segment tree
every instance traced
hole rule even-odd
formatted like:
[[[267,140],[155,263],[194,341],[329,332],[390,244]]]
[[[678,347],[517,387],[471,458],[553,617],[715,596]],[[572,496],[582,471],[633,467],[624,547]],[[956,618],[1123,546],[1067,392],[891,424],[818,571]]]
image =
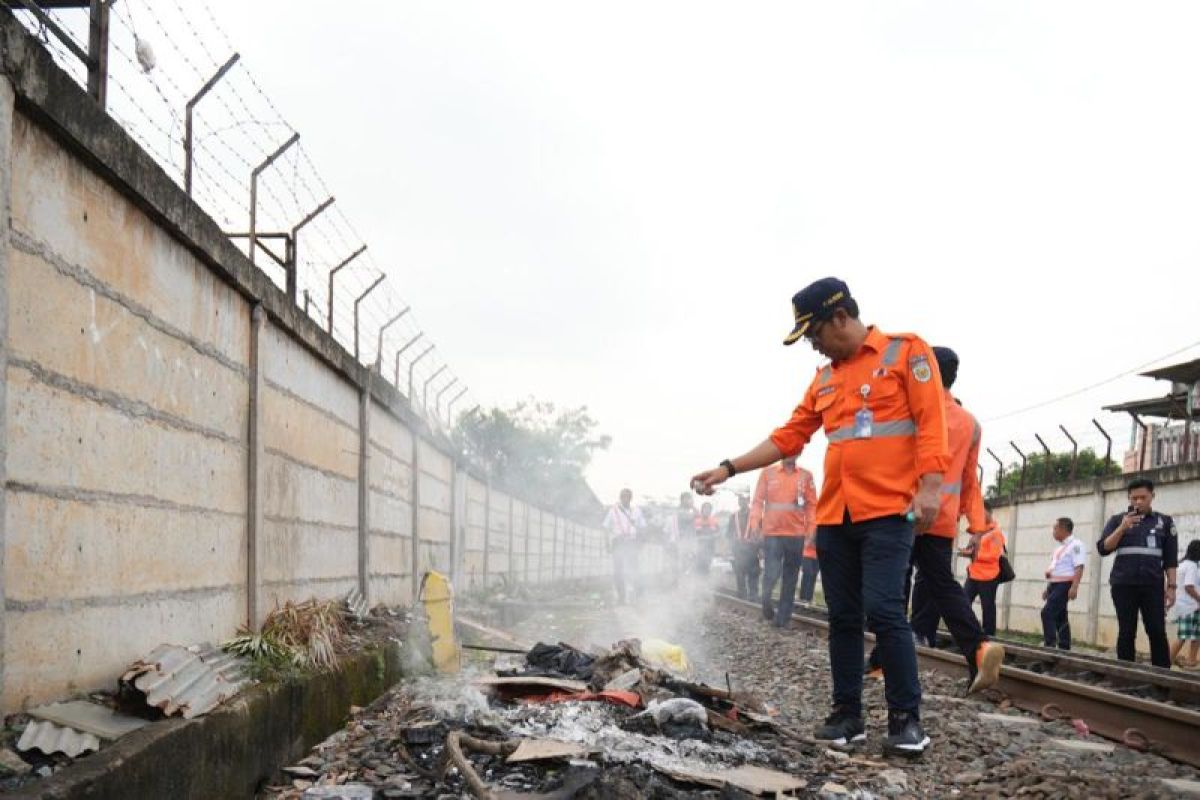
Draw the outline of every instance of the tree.
[[[1031,454],[1027,459],[1025,474],[1025,487],[1065,482],[1071,479],[1072,453],[1053,453],[1048,457],[1045,452]],[[1117,464],[1097,456],[1093,449],[1085,448],[1079,452],[1075,470],[1075,479],[1082,479],[1120,474],[1121,470]],[[1021,463],[1013,463],[1006,467],[1002,477],[997,475],[997,482],[988,488],[987,495],[992,498],[1011,494],[1019,489],[1021,482]]]
[[[530,399],[506,409],[496,408],[462,415],[452,434],[456,446],[493,478],[494,485],[522,497],[533,498],[565,514],[589,516],[599,513],[601,506],[583,476],[595,452],[608,449],[612,437],[596,434],[598,423],[588,412],[586,406],[573,409],[558,409],[554,404]]]

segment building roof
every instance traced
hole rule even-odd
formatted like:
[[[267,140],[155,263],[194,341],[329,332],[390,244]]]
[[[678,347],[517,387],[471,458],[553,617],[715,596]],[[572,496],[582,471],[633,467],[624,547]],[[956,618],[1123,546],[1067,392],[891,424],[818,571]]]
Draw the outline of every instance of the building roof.
[[[1183,419],[1187,417],[1186,400],[1186,393],[1181,392],[1154,398],[1130,401],[1108,406],[1104,406],[1104,410],[1114,412],[1129,412],[1140,416],[1157,417],[1172,419]]]
[[[1143,376],[1161,380],[1168,380],[1176,383],[1193,384],[1200,381],[1200,358],[1191,361],[1158,368],[1141,374]]]

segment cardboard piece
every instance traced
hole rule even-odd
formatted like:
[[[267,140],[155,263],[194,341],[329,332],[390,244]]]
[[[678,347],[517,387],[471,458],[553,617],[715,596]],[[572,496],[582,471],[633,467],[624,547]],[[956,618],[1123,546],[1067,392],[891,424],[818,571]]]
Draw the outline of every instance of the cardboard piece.
[[[676,780],[719,788],[729,785],[757,795],[771,795],[803,789],[806,785],[805,781],[783,772],[750,765],[745,765],[732,769],[720,771],[676,769],[655,765],[659,771]]]
[[[509,763],[513,763],[558,758],[572,758],[584,756],[589,752],[579,745],[571,743],[548,739],[523,739],[517,749],[505,760]]]

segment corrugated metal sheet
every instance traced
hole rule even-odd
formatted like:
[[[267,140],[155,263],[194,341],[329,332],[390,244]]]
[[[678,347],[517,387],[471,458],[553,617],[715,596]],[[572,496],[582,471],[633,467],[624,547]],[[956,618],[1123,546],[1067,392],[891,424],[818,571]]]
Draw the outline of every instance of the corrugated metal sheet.
[[[148,704],[161,709],[168,715],[180,714],[188,719],[205,714],[222,702],[234,696],[252,682],[245,674],[246,661],[209,645],[189,647],[163,644],[156,648],[149,656],[134,662],[122,678],[144,693]]]
[[[349,612],[356,620],[361,621],[366,618],[369,612],[369,608],[366,599],[358,588],[351,590],[346,599],[346,605]]]
[[[17,750],[24,752],[37,749],[47,755],[61,752],[73,758],[85,753],[100,750],[100,739],[89,733],[80,732],[68,727],[61,727],[50,722],[41,720],[33,720],[28,725],[17,743]]]

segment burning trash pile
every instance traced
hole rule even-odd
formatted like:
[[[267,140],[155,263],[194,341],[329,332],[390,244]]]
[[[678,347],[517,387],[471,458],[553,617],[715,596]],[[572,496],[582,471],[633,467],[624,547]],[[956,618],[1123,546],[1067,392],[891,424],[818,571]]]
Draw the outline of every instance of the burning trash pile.
[[[605,650],[586,652],[567,644],[538,644],[528,651],[499,651],[491,670],[415,680],[397,688],[357,714],[349,726],[315,747],[312,755],[284,771],[291,784],[271,787],[263,797],[286,798],[473,796],[479,798],[635,798],[792,796],[807,784],[795,775],[817,748],[812,741],[777,722],[773,710],[752,694],[695,682],[683,649],[662,641],[626,639]]]

